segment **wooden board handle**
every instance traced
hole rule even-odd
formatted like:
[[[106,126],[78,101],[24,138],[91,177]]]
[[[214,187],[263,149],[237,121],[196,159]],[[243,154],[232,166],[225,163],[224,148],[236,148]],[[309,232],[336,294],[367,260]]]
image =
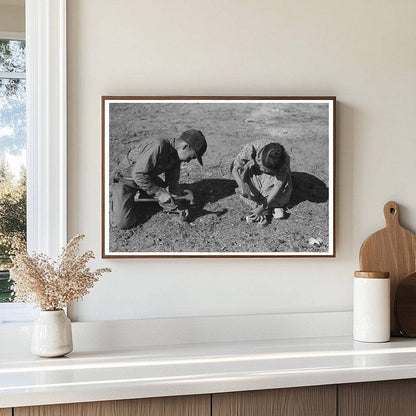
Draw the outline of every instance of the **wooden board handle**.
[[[399,208],[398,204],[394,201],[390,201],[385,204],[384,209],[384,214],[386,222],[387,227],[394,226],[400,226],[399,219]]]

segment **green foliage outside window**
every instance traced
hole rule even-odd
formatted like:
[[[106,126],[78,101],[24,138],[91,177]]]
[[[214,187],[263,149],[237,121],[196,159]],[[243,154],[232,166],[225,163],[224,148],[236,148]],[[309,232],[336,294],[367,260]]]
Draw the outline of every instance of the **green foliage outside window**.
[[[8,270],[11,266],[11,257],[15,248],[25,243],[26,239],[26,174],[23,158],[26,142],[26,82],[24,78],[25,66],[25,42],[16,40],[0,40],[0,71],[2,75],[0,79],[0,302],[8,302],[12,300],[13,296],[10,289],[11,284]]]
[[[14,181],[7,164],[4,160],[0,162],[0,302],[6,302],[12,300],[12,294],[10,290],[10,286],[8,269],[11,267],[11,256],[15,248],[21,246],[26,240],[26,174],[22,168],[22,174],[18,182]]]

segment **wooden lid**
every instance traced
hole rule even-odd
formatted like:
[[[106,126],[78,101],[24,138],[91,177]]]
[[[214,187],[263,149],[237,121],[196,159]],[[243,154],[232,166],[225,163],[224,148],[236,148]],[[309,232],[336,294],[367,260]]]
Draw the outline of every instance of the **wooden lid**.
[[[389,278],[389,272],[369,271],[355,271],[354,273],[354,277],[361,278],[379,278],[384,279]]]

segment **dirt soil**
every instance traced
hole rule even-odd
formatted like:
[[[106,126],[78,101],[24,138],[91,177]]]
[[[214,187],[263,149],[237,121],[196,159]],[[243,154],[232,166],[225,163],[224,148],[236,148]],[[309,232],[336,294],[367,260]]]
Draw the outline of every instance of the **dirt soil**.
[[[193,190],[197,205],[191,209],[191,220],[187,223],[181,223],[174,217],[162,212],[155,203],[136,203],[141,223],[129,230],[110,229],[110,252],[220,252],[224,253],[255,252],[281,253],[290,252],[327,252],[329,236],[328,185],[328,105],[314,103],[230,104],[195,103],[189,104],[151,104],[120,103],[110,105],[110,172],[114,169],[125,153],[139,141],[148,137],[177,137],[185,130],[192,128],[200,129],[207,139],[208,149],[203,158],[204,166],[200,166],[196,160],[182,164],[181,177],[181,188]],[[230,172],[231,162],[244,145],[260,138],[270,139],[281,143],[286,149],[290,157],[294,188],[285,219],[275,220],[265,228],[245,223],[245,216],[249,214],[249,208],[234,192],[236,185]],[[322,239],[322,245],[310,245],[309,238]]]

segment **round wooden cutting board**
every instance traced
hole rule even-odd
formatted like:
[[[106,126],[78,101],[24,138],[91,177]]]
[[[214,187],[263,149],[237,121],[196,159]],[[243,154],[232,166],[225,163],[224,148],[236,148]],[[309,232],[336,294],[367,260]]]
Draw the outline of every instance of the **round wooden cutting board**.
[[[401,226],[399,220],[399,207],[396,202],[390,201],[385,204],[384,209],[384,214],[386,221],[386,228],[378,231],[367,238],[362,244],[359,257],[361,271],[378,271],[390,273],[391,287],[391,300],[390,304],[391,308],[391,335],[395,336],[400,335],[400,331],[395,319],[394,310],[394,303],[396,291],[399,281],[416,271],[416,235]]]

